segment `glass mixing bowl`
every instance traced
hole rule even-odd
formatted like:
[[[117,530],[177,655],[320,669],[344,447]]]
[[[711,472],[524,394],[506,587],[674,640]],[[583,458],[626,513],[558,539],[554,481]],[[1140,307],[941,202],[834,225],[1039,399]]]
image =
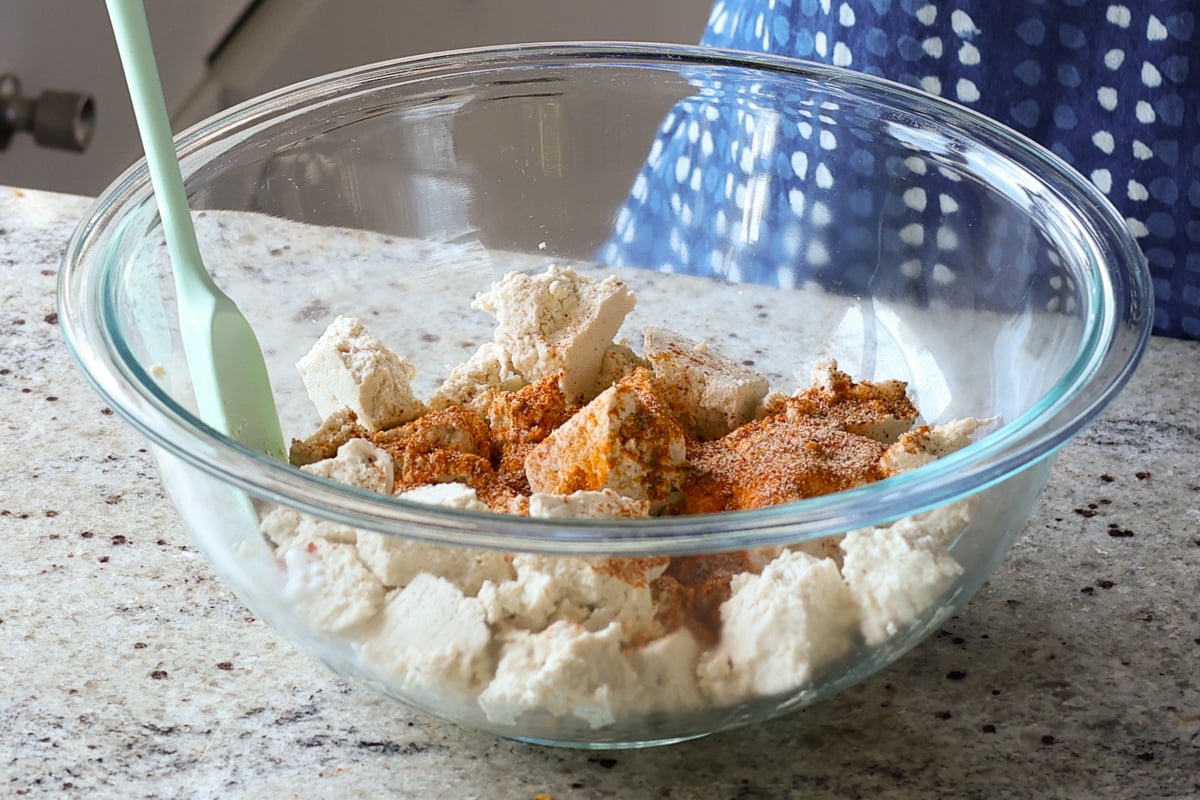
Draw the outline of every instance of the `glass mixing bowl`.
[[[604,748],[672,742],[769,718],[836,693],[899,658],[968,601],[999,562],[1031,512],[1056,452],[1107,404],[1127,380],[1146,344],[1152,306],[1147,273],[1133,237],[1097,190],[1049,152],[966,109],[885,81],[817,65],[688,47],[585,43],[504,47],[397,60],[314,79],[224,111],[177,138],[180,160],[206,264],[261,337],[285,434],[303,439],[320,424],[294,365],[337,314],[351,315],[420,369],[413,388],[424,396],[492,334],[493,320],[469,307],[472,298],[510,270],[540,272],[552,263],[625,280],[639,299],[621,332],[636,348],[641,324],[667,326],[760,370],[780,392],[804,386],[815,363],[831,358],[859,380],[902,379],[929,425],[969,417],[997,419],[968,445],[926,466],[851,490],[755,510],[638,520],[535,519],[419,504],[334,481],[251,452],[198,420],[178,331],[170,269],[145,165],[136,163],[96,202],[70,242],[61,276],[60,315],[68,344],[89,381],[119,414],[149,439],[167,491],[210,564],[256,614],[335,672],[418,708],[501,735],[551,744]],[[725,583],[709,637],[664,624],[649,635],[645,615],[661,616],[655,578],[665,564],[703,564],[749,550],[744,573]],[[838,543],[850,531],[860,543],[853,577]],[[651,565],[622,579],[612,565]]]

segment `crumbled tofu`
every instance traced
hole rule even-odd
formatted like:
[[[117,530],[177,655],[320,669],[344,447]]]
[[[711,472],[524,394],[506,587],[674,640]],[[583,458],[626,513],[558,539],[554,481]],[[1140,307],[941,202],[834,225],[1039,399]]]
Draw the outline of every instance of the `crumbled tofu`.
[[[665,399],[686,430],[701,440],[710,440],[719,438],[754,418],[755,410],[768,391],[769,385],[766,377],[752,368],[732,360],[705,344],[696,342],[664,328],[644,326],[644,354],[664,390]]]
[[[813,371],[813,381],[809,388],[799,391],[786,401],[786,414],[791,418],[811,421],[820,420],[849,432],[870,438],[885,444],[891,444],[902,434],[910,429],[919,414],[907,395],[907,385],[902,381],[891,380],[876,382],[852,380],[849,375],[839,370],[835,360],[818,362]]]
[[[313,435],[303,440],[293,439],[289,452],[289,462],[295,466],[303,466],[336,456],[338,449],[349,440],[355,438],[367,438],[368,432],[357,422],[357,415],[347,406],[328,416]]]
[[[964,447],[972,442],[971,436],[981,428],[993,423],[998,419],[963,418],[943,425],[923,426],[900,436],[896,442],[887,449],[881,460],[882,466],[891,474],[899,474],[923,466]]]
[[[561,619],[540,632],[514,631],[505,637],[494,678],[479,695],[479,705],[491,722],[513,726],[525,712],[547,713],[564,716],[573,715],[597,729],[615,722],[614,708],[623,705],[621,698],[630,695],[637,685],[637,676],[622,652],[623,635],[619,624],[613,623],[597,631],[590,631]]]
[[[490,341],[482,344],[468,360],[452,368],[449,375],[429,399],[430,409],[441,410],[457,405],[475,407],[477,403],[485,403],[493,394],[516,390],[528,382],[514,371],[503,348],[495,342]]]
[[[480,501],[475,489],[460,483],[450,482],[420,486],[397,494],[398,498],[415,502],[462,510],[485,511],[489,508]]]
[[[699,672],[702,691],[721,702],[744,696],[766,696],[794,690],[810,680],[818,667],[835,661],[848,653],[853,644],[857,617],[855,604],[834,563],[795,551],[785,551],[764,568],[760,575],[744,574],[734,577],[732,597],[721,607],[722,630],[719,645],[702,659]]]
[[[318,630],[338,634],[345,634],[366,623],[378,613],[384,603],[384,589],[361,561],[354,544],[325,540],[309,540],[285,551],[282,556],[288,576],[283,595]]]
[[[659,631],[650,584],[666,570],[669,558],[609,559],[519,554],[511,557],[516,579],[484,585],[478,593],[487,608],[489,621],[507,626],[539,631],[555,620],[565,620],[590,630],[598,630],[614,622],[619,623],[628,640]]]
[[[903,519],[889,526],[853,531],[845,535],[840,545],[844,553],[842,574],[860,611],[863,638],[869,646],[879,644],[911,624],[930,609],[957,580],[963,570],[946,547],[966,527],[970,519],[968,501],[960,501]]]
[[[303,471],[366,490],[390,494],[394,479],[394,461],[386,451],[376,447],[366,439],[351,439],[338,448],[335,457],[301,467]]]
[[[508,274],[473,304],[497,316],[496,336],[453,370],[425,407],[411,394],[412,367],[367,335],[358,321],[339,317],[299,367],[324,421],[316,435],[293,443],[290,459],[310,474],[427,505],[563,520],[624,519],[757,508],[847,489],[921,466],[967,444],[988,419],[911,429],[918,416],[902,381],[855,382],[831,361],[817,365],[812,385],[793,394],[770,393],[762,374],[662,327],[644,328],[645,359],[614,337],[635,300],[619,279],[594,280],[556,266],[541,275]],[[970,525],[974,501],[964,500],[878,527],[784,547],[659,557],[552,556],[440,545],[358,529],[279,507],[264,515],[261,525],[287,572],[285,594],[314,629],[342,637],[377,675],[404,690],[482,711],[493,723],[513,725],[523,715],[572,717],[596,728],[645,714],[720,708],[801,689],[863,642],[873,646],[930,616],[963,571],[949,549]]]
[[[389,350],[367,332],[361,322],[354,318],[338,316],[309,351],[296,365],[312,402],[323,419],[345,408],[352,409],[360,423],[369,430],[378,430],[398,425],[416,418],[425,411],[425,406],[412,392],[410,381],[416,375],[415,367]]]
[[[351,439],[340,446],[333,457],[300,467],[303,471],[366,490],[390,494],[393,480],[393,461],[390,455],[363,439]],[[355,529],[329,520],[324,520],[283,507],[276,507],[262,517],[260,528],[281,551],[295,544],[319,540],[354,543],[357,533]]]
[[[595,384],[603,356],[636,300],[622,281],[611,276],[599,281],[577,274],[573,268],[552,266],[546,272],[534,275],[517,272],[510,273],[474,300],[472,307],[492,313],[499,322],[493,339],[506,354],[508,363],[528,381],[534,382],[560,372],[564,391],[572,401],[586,396]]]
[[[627,497],[662,503],[679,483],[681,469],[686,461],[686,442],[684,432],[657,399],[649,371],[640,369],[602,393],[530,451],[525,461],[526,474],[533,493],[568,494],[578,490],[597,491],[607,488]]]
[[[467,596],[474,596],[485,581],[500,583],[511,579],[514,574],[507,555],[498,551],[442,545],[359,530],[357,540],[360,557],[386,588],[405,587],[421,573],[436,575],[449,581]],[[403,499],[450,508],[487,512],[488,507],[478,500],[475,490],[462,484],[444,483],[420,487],[397,495]]]
[[[538,518],[561,519],[598,519],[643,518],[649,517],[650,502],[626,497],[606,488],[599,491],[578,491],[565,495],[542,493],[534,493],[529,498],[529,516]]]
[[[636,353],[624,340],[612,344],[604,351],[595,383],[590,393],[582,399],[586,402],[592,399],[601,392],[623,379],[640,367],[650,368],[650,362]]]
[[[431,691],[470,697],[488,683],[493,672],[492,634],[485,620],[482,605],[475,599],[466,596],[449,581],[423,572],[404,588],[391,596],[379,620],[377,633],[362,645],[363,656],[379,671],[396,676],[405,689]]]
[[[637,676],[636,698],[630,707],[652,708],[661,711],[680,711],[703,707],[704,703],[696,676],[696,667],[701,655],[701,647],[692,633],[686,628],[678,628],[673,632],[627,651],[627,661]]]

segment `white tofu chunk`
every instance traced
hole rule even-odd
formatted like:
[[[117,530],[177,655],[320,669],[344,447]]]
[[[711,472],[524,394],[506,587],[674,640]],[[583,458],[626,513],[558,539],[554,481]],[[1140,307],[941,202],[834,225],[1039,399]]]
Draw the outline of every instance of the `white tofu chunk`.
[[[355,318],[340,316],[333,321],[307,354],[296,363],[310,399],[323,419],[345,408],[350,408],[365,428],[375,431],[391,428],[416,418],[425,411],[425,406],[412,392],[410,382],[416,373],[415,367],[389,350],[380,342],[368,334],[361,322]]]
[[[489,622],[506,627],[540,630],[555,620],[564,620],[593,631],[617,621],[628,641],[660,633],[651,585],[668,567],[669,558],[615,559],[518,554],[511,559],[516,578],[508,581],[486,584],[479,590],[479,597],[486,604]]]
[[[754,418],[757,407],[769,390],[768,379],[752,368],[732,360],[707,345],[693,341],[675,332],[655,326],[645,326],[643,330],[645,355],[664,390],[666,400],[685,428],[703,441],[716,439]]]
[[[686,441],[684,432],[655,395],[650,372],[640,369],[603,392],[529,452],[525,460],[526,475],[533,493],[566,494],[581,490],[600,491],[606,488],[633,499],[650,501],[652,507],[666,499],[677,484],[686,458]]]
[[[394,461],[391,455],[365,439],[355,438],[348,441],[339,447],[336,456],[300,467],[306,472],[369,491],[391,494],[394,478]]]
[[[384,588],[360,560],[353,544],[327,540],[312,540],[299,542],[282,554],[288,577],[282,594],[318,631],[345,634],[362,625],[377,615],[384,604]]]
[[[598,281],[578,274],[571,268],[552,265],[542,274],[510,273],[474,300],[471,307],[493,313],[498,323],[493,341],[506,353],[508,362],[526,381],[535,382],[560,372],[563,390],[572,401],[586,397],[595,385],[604,354],[636,300],[624,283],[612,275]]]
[[[390,454],[363,439],[351,439],[339,447],[335,456],[300,467],[303,471],[366,490],[390,494],[393,486],[394,462]],[[260,528],[281,552],[300,543],[322,540],[354,544],[359,532],[350,526],[306,514],[281,506],[273,509],[262,518]]]
[[[765,696],[794,690],[812,679],[817,668],[843,657],[853,645],[858,615],[854,602],[832,559],[818,559],[799,551],[785,551],[768,564],[760,574],[742,573],[731,582],[732,596],[721,606],[722,634],[718,646],[701,661],[698,671],[702,691],[716,702],[728,702],[750,696]]]
[[[448,482],[417,487],[397,494],[398,498],[415,502],[462,510],[483,511],[488,511],[488,507],[479,499],[475,489],[462,483]]]
[[[528,382],[514,372],[503,349],[494,342],[485,342],[467,360],[453,367],[448,376],[430,398],[429,405],[434,410],[441,410],[458,405],[473,407],[480,403],[486,404],[487,399],[497,392],[517,390]]]
[[[596,729],[615,722],[614,709],[637,687],[637,676],[622,653],[623,637],[618,623],[593,632],[560,620],[541,632],[512,631],[506,638],[493,680],[479,696],[479,704],[491,722],[512,725],[527,711],[560,715],[574,715]]]
[[[606,488],[599,491],[576,491],[566,495],[543,493],[533,493],[529,499],[529,517],[559,519],[600,519],[645,518],[649,516],[649,503],[645,500],[637,500],[626,497]]]
[[[661,711],[689,710],[704,706],[696,676],[696,666],[700,657],[701,648],[693,635],[687,628],[681,627],[668,634],[627,652],[627,658],[638,677],[638,692],[634,699],[634,708]]]
[[[466,596],[473,597],[485,581],[502,582],[513,578],[514,572],[506,555],[499,551],[437,544],[365,531],[358,531],[357,541],[360,557],[384,586],[390,588],[405,587],[421,573],[427,573],[441,577],[453,584]],[[487,512],[488,507],[479,500],[473,488],[457,483],[444,483],[419,487],[397,495],[401,498],[444,507]]]
[[[842,573],[860,613],[862,633],[867,645],[879,644],[912,624],[955,584],[963,569],[946,548],[946,544],[965,528],[970,519],[969,502],[962,501],[903,519],[889,526],[852,531],[846,534],[840,545],[844,553]]]
[[[893,475],[921,467],[970,444],[974,433],[981,428],[998,421],[998,418],[982,419],[968,417],[940,425],[921,427],[903,434],[885,451],[880,464]]]
[[[427,690],[464,697],[471,695],[491,679],[493,664],[491,653],[492,634],[485,621],[482,605],[475,599],[466,597],[450,581],[421,572],[407,587],[391,596],[383,612],[376,635],[363,643],[362,652],[365,659],[383,672],[396,676],[405,688],[418,691]]]

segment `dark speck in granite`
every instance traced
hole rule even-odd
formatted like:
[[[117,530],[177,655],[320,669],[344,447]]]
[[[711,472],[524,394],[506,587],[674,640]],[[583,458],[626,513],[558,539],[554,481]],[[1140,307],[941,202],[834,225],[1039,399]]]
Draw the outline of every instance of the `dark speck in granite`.
[[[329,317],[330,310],[327,304],[323,301],[319,299],[314,300],[302,307],[295,317],[297,321],[321,322]]]

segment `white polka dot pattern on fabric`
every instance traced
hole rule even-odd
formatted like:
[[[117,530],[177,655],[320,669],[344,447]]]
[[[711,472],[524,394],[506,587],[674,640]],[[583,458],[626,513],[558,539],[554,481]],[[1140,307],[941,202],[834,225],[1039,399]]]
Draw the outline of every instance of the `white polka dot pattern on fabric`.
[[[967,103],[973,103],[979,100],[981,95],[977,86],[974,82],[966,78],[960,78],[956,84],[956,97],[960,102]]]
[[[955,33],[961,37],[970,37],[980,32],[971,16],[967,12],[960,10],[955,10],[951,15],[951,24]]]
[[[822,61],[899,81],[986,114],[1039,142],[1082,173],[1117,207],[1148,258],[1156,288],[1155,332],[1200,339],[1200,43],[1196,31],[1200,0],[1050,0],[715,0],[703,44]],[[921,283],[930,296],[955,291],[960,273],[992,258],[1002,265],[1008,236],[1000,229],[986,248],[968,227],[986,218],[959,202],[957,171],[919,157],[879,159],[827,114],[810,114],[814,98],[787,99],[802,120],[755,132],[752,113],[723,119],[713,106],[682,104],[667,117],[618,226],[609,254],[615,262],[640,247],[634,261],[688,269],[689,258],[720,275],[804,281],[774,260],[760,267],[706,250],[699,237],[706,231],[751,242],[772,234],[758,225],[755,214],[777,206],[791,221],[772,257],[806,259],[811,274],[846,287],[879,280],[885,267],[897,280]],[[1044,307],[1068,313],[1078,305],[1073,284],[1055,268],[1051,250],[1045,277],[1025,276]],[[912,183],[887,198],[873,187],[892,181]],[[1012,291],[1009,277],[996,273],[996,298]],[[860,244],[862,265],[834,247]],[[874,263],[881,251],[895,255],[892,265]],[[777,180],[759,180],[775,164]],[[762,88],[745,86],[748,98]]]
[[[1130,10],[1126,7],[1121,5],[1110,5],[1106,11],[1106,17],[1107,21],[1121,28],[1128,28],[1130,24],[1131,18]]]
[[[1142,82],[1149,88],[1159,88],[1162,84],[1162,77],[1157,68],[1148,62],[1144,62],[1141,69],[1141,74]]]
[[[906,190],[903,194],[903,199],[906,206],[917,211],[921,211],[925,209],[926,203],[926,194],[924,189],[920,187],[915,187]]]

